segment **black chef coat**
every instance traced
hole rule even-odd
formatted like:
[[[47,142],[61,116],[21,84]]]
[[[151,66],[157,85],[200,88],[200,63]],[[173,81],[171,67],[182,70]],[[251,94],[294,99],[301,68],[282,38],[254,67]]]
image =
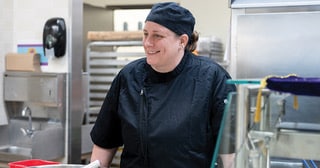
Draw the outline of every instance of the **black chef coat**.
[[[221,67],[210,59],[205,57],[195,56],[190,52],[186,52],[183,58],[177,67],[172,71],[168,73],[159,73],[155,71],[146,63],[146,59],[144,58],[131,62],[121,70],[115,78],[103,104],[95,124],[91,132],[91,137],[94,144],[104,148],[112,148],[124,145],[124,147],[121,157],[121,168],[138,168],[142,167],[159,168],[199,168],[210,167],[213,152],[228,92],[235,91],[234,85],[227,85],[225,80],[230,79],[229,74]]]

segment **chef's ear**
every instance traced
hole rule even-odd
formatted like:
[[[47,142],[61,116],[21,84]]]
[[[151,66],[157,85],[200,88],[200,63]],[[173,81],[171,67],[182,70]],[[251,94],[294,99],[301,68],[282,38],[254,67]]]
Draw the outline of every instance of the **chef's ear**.
[[[187,34],[184,34],[180,36],[181,47],[182,46],[184,47],[187,46],[189,38]]]

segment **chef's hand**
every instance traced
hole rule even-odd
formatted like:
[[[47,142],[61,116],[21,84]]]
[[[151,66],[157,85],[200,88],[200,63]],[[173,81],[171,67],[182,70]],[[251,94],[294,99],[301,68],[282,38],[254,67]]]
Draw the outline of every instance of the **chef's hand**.
[[[114,156],[118,148],[114,148],[110,149],[103,148],[96,145],[93,145],[93,147],[91,157],[91,162],[93,162],[97,160],[99,160],[100,164],[100,168],[108,168],[110,167]]]
[[[235,159],[235,154],[233,153],[229,154],[220,154],[221,159],[223,164],[223,168],[233,168],[236,166],[234,165]]]

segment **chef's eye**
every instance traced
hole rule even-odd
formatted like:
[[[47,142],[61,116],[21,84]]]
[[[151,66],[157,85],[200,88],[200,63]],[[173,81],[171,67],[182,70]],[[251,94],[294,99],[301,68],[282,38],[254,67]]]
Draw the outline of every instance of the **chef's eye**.
[[[163,38],[163,36],[158,34],[155,34],[154,37],[155,38],[159,39],[162,38]]]
[[[145,31],[143,34],[144,37],[147,37],[148,35],[147,31],[146,33]]]

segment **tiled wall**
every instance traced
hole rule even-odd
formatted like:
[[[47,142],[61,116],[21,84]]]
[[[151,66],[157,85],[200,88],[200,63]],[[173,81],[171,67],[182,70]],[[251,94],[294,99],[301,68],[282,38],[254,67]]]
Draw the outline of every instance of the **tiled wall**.
[[[43,28],[45,23],[49,18],[56,17],[62,17],[65,19],[68,30],[69,12],[69,4],[71,0],[4,0],[0,0],[0,125],[5,124],[6,121],[3,102],[3,73],[5,70],[5,54],[9,52],[17,52],[17,45],[22,43],[26,44],[35,43],[42,44],[42,38]],[[61,58],[63,59],[57,59],[52,61],[51,65],[54,65],[51,71],[55,71],[59,72],[62,71],[67,72],[68,63],[66,57]]]

